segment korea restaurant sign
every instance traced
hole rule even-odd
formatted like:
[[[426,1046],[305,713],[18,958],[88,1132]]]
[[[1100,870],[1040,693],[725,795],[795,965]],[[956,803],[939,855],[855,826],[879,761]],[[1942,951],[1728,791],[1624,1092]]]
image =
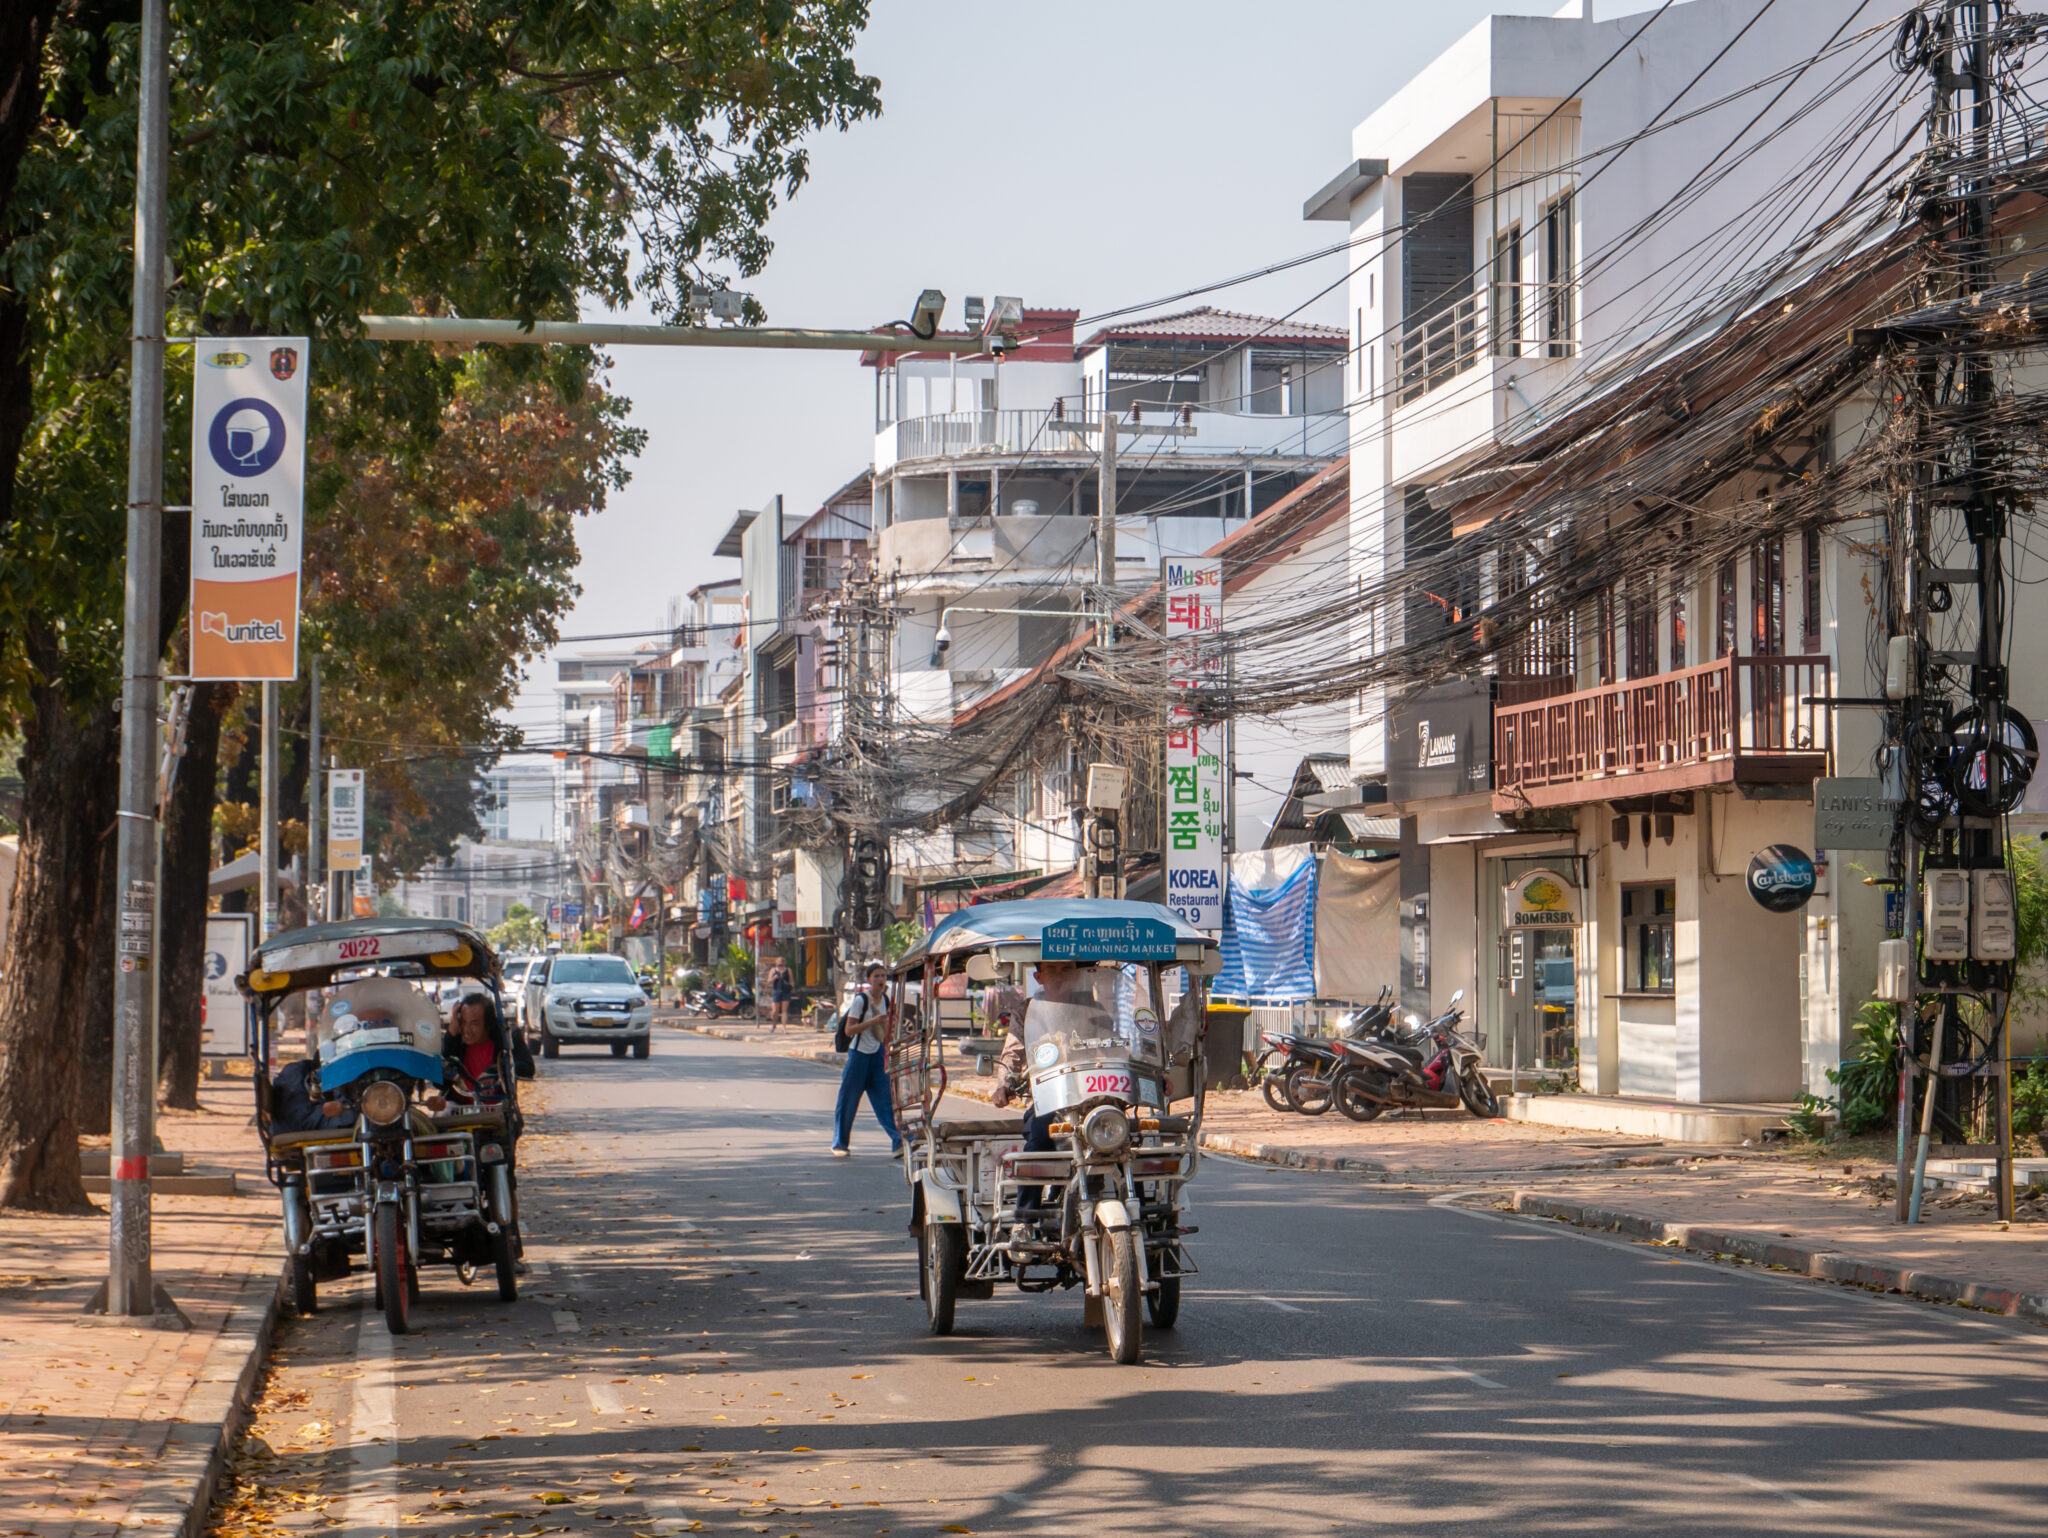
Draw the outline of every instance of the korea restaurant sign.
[[[1199,692],[1223,687],[1225,666],[1222,645],[1222,560],[1216,557],[1163,559],[1164,633],[1169,646],[1164,862],[1167,905],[1192,927],[1214,931],[1222,928],[1224,788],[1223,749],[1224,725],[1218,721],[1200,722],[1194,700]]]
[[[191,677],[201,680],[291,680],[297,675],[308,340],[299,336],[253,338],[205,338],[196,340],[191,488],[190,585]]]
[[[1418,692],[1393,709],[1387,717],[1388,798],[1396,803],[1485,792],[1492,787],[1492,681],[1481,679],[1434,686]]]

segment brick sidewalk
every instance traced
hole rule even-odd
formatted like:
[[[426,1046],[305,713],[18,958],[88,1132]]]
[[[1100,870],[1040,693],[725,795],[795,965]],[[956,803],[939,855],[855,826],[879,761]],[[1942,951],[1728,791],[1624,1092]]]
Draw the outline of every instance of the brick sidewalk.
[[[248,1080],[203,1085],[201,1113],[163,1113],[158,1124],[162,1145],[199,1165],[236,1170],[242,1194],[234,1196],[157,1196],[153,1203],[153,1275],[191,1322],[190,1331],[138,1329],[117,1323],[80,1324],[81,1310],[107,1270],[106,1217],[0,1216],[0,1533],[45,1538],[95,1538],[135,1526],[166,1534],[196,1533],[226,1439],[256,1377],[278,1302],[283,1260],[277,1211],[249,1116]]]

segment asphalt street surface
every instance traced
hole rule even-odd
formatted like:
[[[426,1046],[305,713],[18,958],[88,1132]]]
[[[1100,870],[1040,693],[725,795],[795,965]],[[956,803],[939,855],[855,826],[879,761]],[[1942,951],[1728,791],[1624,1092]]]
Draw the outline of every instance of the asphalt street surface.
[[[2048,1415],[2048,1332],[1699,1260],[1323,1176],[1207,1160],[1192,1191],[1198,1261],[1175,1331],[1147,1331],[1142,1364],[1118,1368],[1083,1324],[1080,1293],[963,1300],[954,1337],[926,1334],[902,1174],[864,1108],[849,1161],[826,1157],[833,1071],[735,1044],[661,1032],[649,1063],[581,1053],[542,1064],[541,1111],[521,1155],[530,1274],[515,1305],[429,1269],[411,1336],[389,1336],[361,1275],[327,1286],[320,1315],[286,1325],[241,1468],[241,1491],[216,1508],[216,1534],[284,1529],[420,1535],[1110,1533],[2040,1533]]]

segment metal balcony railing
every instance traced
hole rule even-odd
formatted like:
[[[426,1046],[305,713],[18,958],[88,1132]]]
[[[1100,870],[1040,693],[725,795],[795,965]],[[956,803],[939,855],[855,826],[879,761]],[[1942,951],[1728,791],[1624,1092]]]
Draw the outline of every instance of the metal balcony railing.
[[[1494,770],[1496,799],[1556,805],[1739,781],[1808,781],[1826,773],[1832,750],[1831,713],[1827,705],[1805,701],[1831,694],[1831,664],[1825,657],[1733,656],[1692,668],[1497,709],[1494,724]]]
[[[1485,304],[1482,290],[1402,328],[1397,351],[1397,404],[1406,405],[1473,366],[1486,344]]]

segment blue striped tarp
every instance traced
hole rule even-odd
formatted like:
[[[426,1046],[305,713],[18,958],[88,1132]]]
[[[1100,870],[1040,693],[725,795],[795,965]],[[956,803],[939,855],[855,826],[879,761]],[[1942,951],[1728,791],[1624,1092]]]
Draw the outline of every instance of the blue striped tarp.
[[[1314,998],[1314,919],[1318,865],[1311,856],[1269,888],[1253,888],[1233,871],[1226,885],[1221,946],[1223,967],[1211,987],[1211,997],[1241,1003],[1278,1003]]]

